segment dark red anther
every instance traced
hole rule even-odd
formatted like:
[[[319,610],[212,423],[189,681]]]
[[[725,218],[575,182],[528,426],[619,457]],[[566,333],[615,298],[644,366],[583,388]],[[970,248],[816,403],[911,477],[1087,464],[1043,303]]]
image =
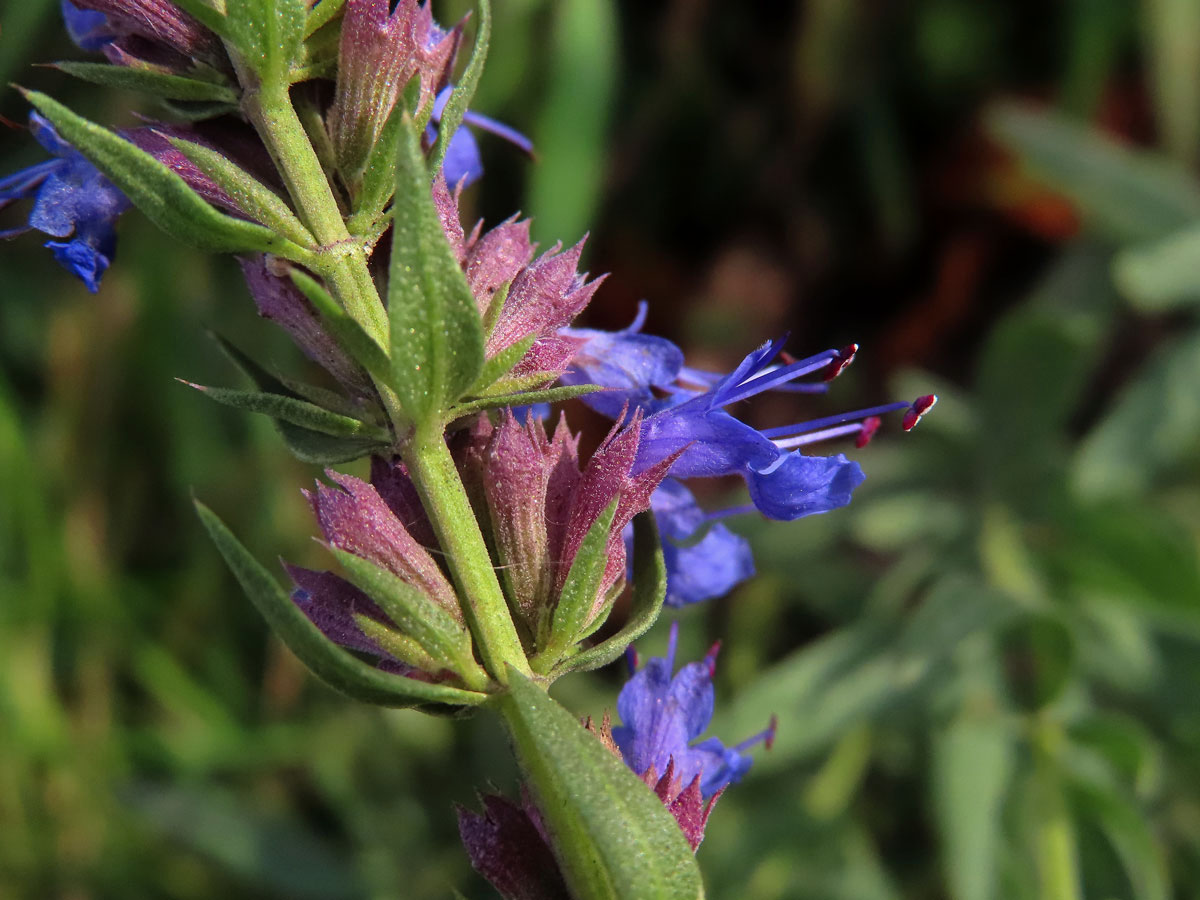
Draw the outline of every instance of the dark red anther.
[[[779,354],[780,359],[785,366],[798,361],[796,357],[785,350],[781,350]]]
[[[882,421],[881,417],[877,416],[871,416],[863,420],[861,427],[855,442],[856,448],[861,449],[865,447],[871,440],[881,425]]]
[[[858,343],[852,343],[838,351],[837,355],[829,363],[823,376],[823,381],[830,382],[841,374],[853,361],[859,349]]]
[[[776,735],[778,723],[778,716],[772,713],[764,742],[765,748],[769,751],[772,749]]]
[[[905,413],[902,425],[904,431],[910,431],[916,426],[925,414],[929,412],[937,402],[937,395],[930,394],[917,398]]]

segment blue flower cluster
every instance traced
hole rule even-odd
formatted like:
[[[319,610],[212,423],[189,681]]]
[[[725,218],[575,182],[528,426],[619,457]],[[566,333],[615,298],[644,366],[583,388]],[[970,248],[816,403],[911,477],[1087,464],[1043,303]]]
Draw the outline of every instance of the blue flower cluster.
[[[785,338],[766,343],[745,357],[727,376],[686,367],[682,351],[667,339],[641,333],[647,310],[644,302],[633,325],[614,333],[580,328],[562,330],[581,344],[562,380],[568,384],[597,384],[607,389],[585,396],[582,400],[599,413],[615,419],[640,409],[643,419],[637,468],[647,468],[675,456],[668,478],[651,502],[664,539],[669,581],[667,603],[676,607],[720,596],[755,572],[747,543],[713,519],[756,510],[771,519],[787,521],[844,507],[865,477],[859,465],[842,454],[822,455],[804,453],[801,448],[832,439],[854,437],[861,448],[875,432],[883,415],[905,410],[903,429],[910,430],[937,399],[931,396],[758,431],[728,412],[728,408],[765,391],[819,393],[853,361],[857,345],[795,361],[781,352]],[[745,481],[753,505],[705,514],[679,479],[706,478],[737,474]],[[797,380],[813,374],[823,377],[818,383]]]
[[[672,762],[675,773],[685,786],[698,777],[702,796],[709,798],[740,778],[749,770],[752,760],[745,752],[758,743],[772,744],[775,731],[774,719],[766,730],[732,747],[727,747],[716,737],[693,743],[708,727],[714,711],[713,678],[718,647],[714,647],[702,661],[685,664],[676,674],[674,667],[679,626],[672,623],[666,657],[651,658],[640,670],[636,666],[636,656],[631,659],[632,676],[619,695],[617,707],[622,724],[612,729],[612,736],[626,763],[636,773],[643,776],[650,771],[661,776]]]

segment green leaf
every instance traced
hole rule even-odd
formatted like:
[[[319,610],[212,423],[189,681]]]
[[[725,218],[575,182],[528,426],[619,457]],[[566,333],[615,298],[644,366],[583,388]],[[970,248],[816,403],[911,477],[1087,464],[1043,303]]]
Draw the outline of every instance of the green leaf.
[[[1184,169],[1173,165],[1155,154],[1135,151],[1091,129],[1053,112],[1015,103],[996,103],[985,114],[986,125],[992,136],[1018,155],[1031,172],[1053,190],[1064,194],[1077,205],[1090,226],[1119,243],[1149,240],[1165,236],[1200,219],[1200,184]]]
[[[978,445],[986,480],[993,493],[1017,509],[1040,508],[1049,499],[1051,486],[1060,484],[1067,455],[1067,424],[1088,381],[1096,345],[1091,335],[1081,335],[1060,312],[1022,306],[1004,318],[983,347],[977,380],[977,407],[982,422],[1018,421],[1019,427],[989,429],[986,438],[980,435]]]
[[[1153,314],[1200,303],[1200,222],[1160,240],[1131,247],[1118,254],[1113,264],[1113,273],[1118,289],[1139,309]]]
[[[532,682],[509,666],[510,692],[497,698],[497,706],[507,726],[517,761],[537,803],[571,894],[579,900],[695,900],[704,896],[702,880],[694,857],[676,821],[651,790],[572,715]]]
[[[615,635],[569,658],[556,667],[551,674],[552,679],[572,671],[589,671],[605,666],[622,655],[631,644],[645,633],[656,621],[662,609],[667,587],[666,569],[660,540],[653,514],[647,511],[634,517],[633,579],[631,608],[626,623]]]
[[[1120,858],[1131,887],[1134,900],[1166,900],[1173,896],[1159,836],[1152,829],[1143,810],[1120,790],[1090,778],[1084,777],[1069,783],[1070,797],[1073,805],[1089,819],[1096,822]]]
[[[346,0],[323,0],[310,9],[307,16],[304,32],[305,40],[331,21],[340,13],[344,6]]]
[[[525,356],[537,338],[537,334],[529,336],[506,348],[490,358],[485,360],[478,377],[467,393],[476,396],[486,394],[488,389],[510,372],[513,367]]]
[[[932,776],[937,822],[943,845],[942,858],[954,900],[991,900],[1000,896],[996,885],[997,856],[1001,849],[1004,804],[1017,760],[1014,736],[1002,717],[961,716],[934,737]]]
[[[351,438],[331,436],[276,419],[275,426],[289,451],[302,462],[323,466],[338,465],[355,461],[374,454],[389,454],[392,450],[393,444],[365,438]]]
[[[466,678],[474,678],[477,688],[487,684],[488,678],[474,661],[470,634],[445,609],[418,589],[368,560],[338,548],[332,548],[333,553],[345,570],[350,581],[372,598],[403,633],[411,637],[435,660]]]
[[[404,117],[405,105],[397,103],[384,125],[379,137],[367,157],[353,215],[348,223],[348,228],[352,234],[366,234],[373,229],[394,195],[397,181],[397,148]]]
[[[552,667],[564,651],[578,641],[593,612],[608,558],[609,535],[620,497],[616,496],[590,526],[579,546],[553,610],[544,610],[543,619],[538,626],[538,643],[543,645],[538,655],[531,663],[535,671],[543,672]]]
[[[526,391],[499,396],[479,398],[457,406],[452,410],[454,417],[459,417],[475,412],[488,409],[530,405],[540,403],[555,403],[603,390],[599,385],[584,385],[561,386],[542,390]]]
[[[756,759],[756,769],[775,771],[820,753],[852,726],[886,710],[893,710],[919,693],[969,635],[987,632],[1004,624],[1013,614],[1013,604],[1006,595],[972,579],[950,574],[932,587],[915,612],[871,619],[824,637],[762,672],[715,720],[710,731],[720,734],[752,734],[773,714],[805,724],[803,728],[781,730],[771,753]]]
[[[321,465],[334,465],[356,460],[368,455],[390,449],[391,443],[385,443],[369,438],[331,436],[277,418],[274,425],[291,453],[303,462]],[[214,336],[221,348],[236,366],[262,391],[285,396],[295,396],[285,384],[220,336]]]
[[[220,252],[264,252],[303,262],[311,259],[311,253],[262,226],[218,212],[189,187],[180,176],[139,148],[115,134],[81,117],[51,98],[38,92],[26,92],[26,97],[55,127],[63,138],[74,146],[116,184],[139,209],[168,234],[205,249]]]
[[[379,443],[388,443],[391,439],[390,433],[381,427],[333,412],[302,399],[272,393],[212,387],[182,381],[217,402],[231,407],[269,416],[276,420],[331,436],[360,438]]]
[[[315,249],[317,241],[282,198],[218,152],[208,147],[182,139],[170,137],[169,141],[232,198],[242,210],[252,218],[307,249]]]
[[[1122,389],[1101,422],[1088,433],[1079,448],[1072,470],[1074,486],[1081,496],[1092,500],[1139,496],[1160,477],[1191,458],[1200,444],[1200,406],[1195,401],[1196,387],[1200,382],[1200,332],[1195,332],[1170,346],[1161,349],[1136,377]]]
[[[394,376],[393,383],[406,415],[415,423],[432,421],[453,405],[479,376],[484,354],[482,327],[476,301],[442,229],[431,195],[429,175],[411,122],[406,115],[400,132],[396,192],[393,208],[394,235],[389,276],[388,303],[391,325],[391,354]]]
[[[124,66],[88,62],[60,61],[55,67],[73,76],[94,84],[145,93],[162,98],[187,101],[213,101],[235,105],[239,98],[237,91],[226,84]]]
[[[319,282],[303,271],[292,269],[289,274],[292,280],[317,310],[343,348],[370,373],[385,381],[391,373],[391,365],[386,350],[351,317],[344,310]]]
[[[254,70],[265,84],[276,86],[287,85],[292,64],[301,56],[308,11],[305,0],[237,0],[228,4],[226,20],[228,24],[229,39],[241,54],[244,63]]]
[[[443,109],[438,128],[438,137],[431,155],[431,171],[440,173],[451,140],[459,127],[475,93],[486,61],[490,39],[491,21],[490,0],[478,0],[479,18],[472,55],[467,66]]]
[[[206,529],[241,586],[276,634],[311,671],[333,688],[355,699],[384,706],[407,706],[431,703],[437,704],[476,705],[487,699],[486,695],[388,674],[358,659],[328,640],[292,601],[289,595],[236,538],[212,511],[197,500],[196,508]]]

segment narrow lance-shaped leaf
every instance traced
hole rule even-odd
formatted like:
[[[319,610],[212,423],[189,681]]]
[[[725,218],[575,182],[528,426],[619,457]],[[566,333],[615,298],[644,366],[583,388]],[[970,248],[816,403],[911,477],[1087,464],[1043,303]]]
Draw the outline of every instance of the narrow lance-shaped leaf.
[[[200,391],[206,396],[224,405],[268,416],[276,420],[337,437],[363,438],[382,443],[390,442],[391,436],[387,429],[330,411],[305,400],[294,397],[256,391],[247,391],[207,386],[183,382]]]
[[[394,107],[367,159],[354,209],[354,213],[348,223],[349,230],[353,233],[366,233],[374,226],[394,194],[397,182],[396,165],[397,158],[396,151],[407,102]]]
[[[572,895],[579,900],[695,900],[704,896],[702,880],[692,852],[676,820],[651,790],[572,715],[533,683],[509,667],[510,692],[497,698],[497,707],[505,721],[521,771],[531,789],[549,835],[550,843]]]
[[[234,104],[238,102],[238,94],[230,85],[172,74],[103,63],[72,61],[59,61],[55,67],[73,76],[94,84],[121,89],[141,92],[168,99],[187,101],[215,101]]]
[[[618,494],[590,526],[578,548],[549,621],[539,624],[539,636],[548,638],[539,655],[551,666],[564,651],[578,640],[594,608],[608,559],[607,553],[609,534],[620,498]],[[533,664],[538,671],[538,660],[534,659]]]
[[[374,704],[399,707],[431,703],[438,704],[476,705],[486,700],[486,695],[385,673],[358,659],[330,642],[292,601],[289,595],[249,552],[210,509],[197,501],[196,508],[205,527],[231,570],[251,600],[273,630],[310,670],[333,688],[355,699]]]
[[[117,185],[135,205],[168,234],[205,249],[220,252],[265,252],[300,262],[311,260],[313,254],[262,226],[220,213],[190,188],[181,177],[147,153],[114,133],[85,119],[46,95],[30,91],[24,95],[55,127],[62,136]]]
[[[396,192],[393,207],[394,234],[388,288],[394,385],[406,415],[414,422],[431,421],[452,405],[474,383],[482,366],[484,351],[482,328],[474,296],[442,229],[433,201],[428,172],[410,119],[406,116],[400,129]]]
[[[986,128],[993,137],[1017,154],[1025,166],[1050,188],[1071,198],[1093,228],[1121,243],[1160,238],[1200,218],[1200,184],[1182,167],[1174,166],[1155,154],[1135,151],[1063,115],[1015,103],[995,103],[984,114]]]
[[[470,635],[441,606],[417,589],[370,561],[338,548],[331,550],[344,568],[350,581],[370,596],[402,631],[413,638],[431,657],[466,678],[475,676],[480,686],[487,683],[487,676],[473,660]]]
[[[481,397],[494,397],[518,394],[535,389],[550,389],[545,386],[557,379],[558,373],[551,371],[540,371],[518,376],[504,377],[494,382],[485,390],[481,393]],[[595,385],[587,385],[594,389],[603,389]]]
[[[489,0],[479,0],[479,21],[471,58],[458,84],[453,91],[443,110],[438,127],[438,137],[432,153],[432,170],[436,172],[441,170],[450,142],[461,123],[477,88],[487,56],[490,37],[491,16]]]
[[[622,655],[630,644],[646,633],[658,618],[666,595],[667,581],[666,568],[657,527],[652,512],[646,511],[634,517],[633,592],[629,616],[624,626],[613,636],[567,659],[551,672],[551,679],[573,671],[590,671],[608,664]]]
[[[321,465],[333,465],[353,461],[373,453],[388,450],[391,444],[367,437],[339,437],[326,434],[275,418],[275,426],[291,453],[303,462]],[[231,360],[261,391],[287,396],[296,396],[282,381],[260,366],[226,340],[214,335],[222,349]]]
[[[215,150],[200,144],[182,139],[168,137],[169,142],[180,151],[232,198],[246,214],[298,244],[311,249],[316,247],[316,240],[280,196]]]
[[[530,335],[506,348],[484,362],[479,375],[467,393],[471,395],[484,395],[488,389],[510,372],[515,365],[522,359],[537,339],[537,334]]]
[[[568,385],[540,390],[528,391],[491,397],[486,397],[473,400],[456,407],[453,412],[456,417],[480,410],[545,403],[561,402],[604,389],[595,385]]]

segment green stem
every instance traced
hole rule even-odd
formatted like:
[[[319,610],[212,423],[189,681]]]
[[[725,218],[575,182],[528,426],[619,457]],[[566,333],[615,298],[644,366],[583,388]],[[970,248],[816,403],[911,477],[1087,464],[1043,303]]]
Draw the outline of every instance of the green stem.
[[[386,310],[370,272],[365,247],[351,236],[319,157],[292,103],[288,86],[258,85],[253,73],[238,65],[239,77],[244,87],[243,110],[262,138],[283,178],[300,218],[321,244],[314,269],[322,276],[344,309],[383,347],[389,346],[390,325]],[[407,422],[394,391],[387,385],[375,379],[376,388],[398,432],[402,434]]]
[[[421,497],[456,583],[468,621],[485,666],[494,679],[503,685],[507,683],[506,662],[527,676],[533,676],[502,591],[483,536],[456,467],[439,429],[419,429],[402,449],[402,455]]]
[[[319,271],[348,313],[383,346],[389,346],[389,324],[386,312],[369,270],[365,247],[351,236],[320,161],[296,112],[286,85],[260,85],[255,89],[243,78],[246,89],[243,99],[243,110],[263,139],[279,170],[299,215],[321,245]]]
[[[1062,737],[1056,725],[1046,722],[1039,725],[1034,737],[1035,770],[1034,783],[1037,821],[1035,839],[1040,886],[1039,893],[1042,900],[1081,900],[1082,896],[1073,825],[1064,795],[1057,754]]]

